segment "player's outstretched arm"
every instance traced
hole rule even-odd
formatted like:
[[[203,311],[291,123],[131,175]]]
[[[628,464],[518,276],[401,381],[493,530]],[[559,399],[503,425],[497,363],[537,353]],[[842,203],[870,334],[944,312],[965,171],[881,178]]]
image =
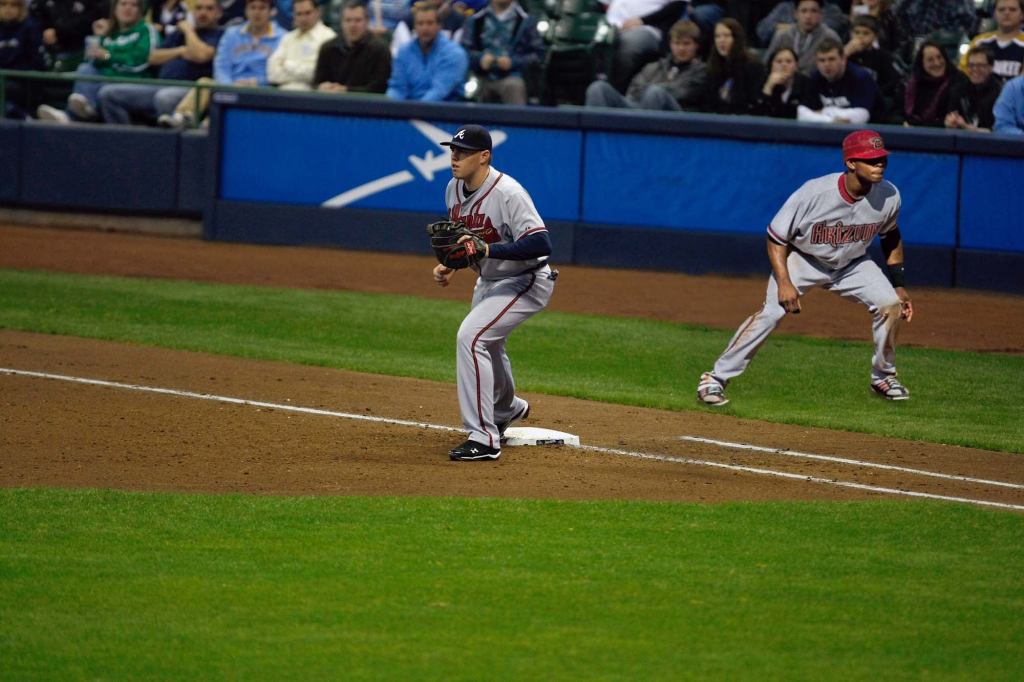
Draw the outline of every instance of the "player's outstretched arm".
[[[799,293],[792,283],[788,270],[787,260],[788,256],[788,245],[778,243],[768,237],[767,242],[768,255],[778,288],[778,295],[779,303],[787,312],[797,314],[801,312],[801,304],[799,298]]]

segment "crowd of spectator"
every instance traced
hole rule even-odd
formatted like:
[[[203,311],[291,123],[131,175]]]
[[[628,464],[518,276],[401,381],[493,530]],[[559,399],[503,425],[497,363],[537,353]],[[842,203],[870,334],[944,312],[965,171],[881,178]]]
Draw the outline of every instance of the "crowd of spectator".
[[[205,112],[210,88],[184,87],[183,81],[240,87],[263,87],[331,94],[374,93],[400,100],[481,101],[515,105],[540,103],[767,116],[825,123],[886,123],[1024,134],[1024,0],[509,0],[329,0],[325,8],[316,0],[155,0],[148,6],[144,0],[0,0],[0,69],[75,72],[76,78],[66,101],[37,104],[28,95],[27,79],[7,78],[5,116],[70,122],[145,123],[179,127],[199,124]],[[564,4],[603,16],[603,28],[614,35],[610,59],[595,64],[594,77],[580,102],[544,101],[546,52],[557,35],[549,29]],[[165,85],[130,82],[139,78],[174,81]]]

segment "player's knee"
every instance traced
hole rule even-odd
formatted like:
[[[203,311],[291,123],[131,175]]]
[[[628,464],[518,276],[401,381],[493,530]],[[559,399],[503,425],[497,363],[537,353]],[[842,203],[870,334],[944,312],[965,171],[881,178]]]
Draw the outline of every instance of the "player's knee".
[[[884,301],[878,304],[876,308],[876,315],[885,318],[897,318],[900,316],[902,307],[901,301],[897,298],[892,298],[894,299]]]

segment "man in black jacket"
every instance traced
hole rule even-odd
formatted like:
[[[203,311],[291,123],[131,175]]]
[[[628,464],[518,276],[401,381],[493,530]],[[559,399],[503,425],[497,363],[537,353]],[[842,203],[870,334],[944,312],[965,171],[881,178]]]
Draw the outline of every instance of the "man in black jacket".
[[[350,92],[385,93],[391,71],[391,54],[388,46],[370,34],[366,5],[360,0],[347,0],[343,7],[341,21],[341,35],[323,45],[320,50],[313,81],[314,87],[320,91],[341,93]]]

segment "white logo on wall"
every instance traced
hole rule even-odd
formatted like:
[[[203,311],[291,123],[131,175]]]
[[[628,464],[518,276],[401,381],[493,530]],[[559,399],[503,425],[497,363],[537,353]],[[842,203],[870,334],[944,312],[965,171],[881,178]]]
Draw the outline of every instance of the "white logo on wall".
[[[411,155],[407,157],[414,169],[428,182],[432,182],[436,173],[450,170],[450,152],[440,144],[452,139],[449,133],[422,120],[413,119],[408,122],[439,149],[429,149],[421,156]],[[416,176],[407,169],[376,179],[346,191],[323,202],[322,206],[337,208],[345,207],[362,199],[415,180]],[[491,130],[493,148],[507,140],[505,131]],[[456,138],[465,132],[460,130]]]

